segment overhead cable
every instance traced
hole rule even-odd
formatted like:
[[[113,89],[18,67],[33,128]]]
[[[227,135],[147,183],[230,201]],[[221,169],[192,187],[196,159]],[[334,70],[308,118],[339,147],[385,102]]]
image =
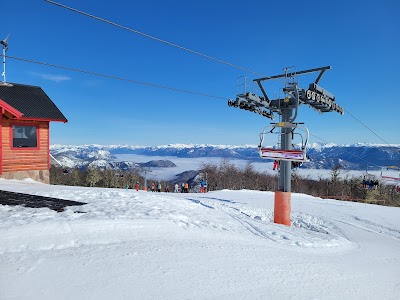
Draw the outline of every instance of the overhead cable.
[[[366,160],[363,158],[354,154],[351,151],[350,153],[351,155],[357,158],[362,160],[370,165],[376,166],[380,168],[381,168],[383,167],[376,164]],[[315,135],[310,133],[311,136],[313,136],[318,139],[328,144],[331,142],[326,141],[326,140],[319,137]]]
[[[130,79],[125,78],[112,75],[108,75],[106,74],[89,71],[82,70],[80,69],[62,66],[33,60],[27,59],[11,56],[6,55],[5,57],[7,58],[21,61],[31,63],[52,67],[72,71],[87,74],[123,81],[154,87],[164,89],[180,92],[197,95],[212,98],[220,99],[225,100],[229,100],[229,98],[211,95],[194,91],[186,90],[167,86],[155,84],[147,82]]]
[[[346,111],[347,115],[348,114],[354,119],[362,125],[377,137],[390,147],[392,147],[392,145],[391,145],[377,134],[366,125],[353,115],[347,110]]]
[[[105,19],[79,10],[50,0],[43,0],[47,2],[69,10],[83,15],[92,18],[106,23],[143,36],[154,40],[177,48],[186,51],[203,57],[208,59],[213,60],[226,65],[236,68],[255,74],[265,76],[260,73],[238,65],[213,57],[191,49],[181,46],[171,42],[167,41],[133,29]]]

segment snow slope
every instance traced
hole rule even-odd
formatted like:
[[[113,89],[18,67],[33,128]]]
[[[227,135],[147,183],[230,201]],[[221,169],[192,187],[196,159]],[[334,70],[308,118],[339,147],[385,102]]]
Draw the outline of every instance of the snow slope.
[[[319,199],[301,194],[292,194],[292,227],[273,224],[273,193],[269,192],[224,190],[202,194],[176,194],[136,192],[131,190],[54,186],[27,181],[0,180],[0,189],[86,202],[84,206],[70,207],[60,214],[46,208],[34,209],[17,206],[0,206],[0,299],[400,299],[400,208]]]

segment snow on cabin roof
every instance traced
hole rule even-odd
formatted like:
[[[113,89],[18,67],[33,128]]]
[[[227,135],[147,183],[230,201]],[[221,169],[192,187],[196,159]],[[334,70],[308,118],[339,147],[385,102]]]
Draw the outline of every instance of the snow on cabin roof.
[[[58,121],[67,122],[66,118],[53,102],[42,89],[41,87],[12,83],[8,84],[0,84],[0,99],[23,114],[22,118],[26,118],[43,119],[51,121]]]

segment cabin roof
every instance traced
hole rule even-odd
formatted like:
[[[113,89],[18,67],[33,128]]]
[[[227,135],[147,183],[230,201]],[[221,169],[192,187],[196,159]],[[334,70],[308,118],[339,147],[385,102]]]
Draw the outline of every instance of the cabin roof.
[[[0,84],[0,99],[13,108],[22,113],[21,119],[40,119],[42,120],[68,122],[66,118],[53,102],[42,89],[41,87],[12,83],[5,84]]]

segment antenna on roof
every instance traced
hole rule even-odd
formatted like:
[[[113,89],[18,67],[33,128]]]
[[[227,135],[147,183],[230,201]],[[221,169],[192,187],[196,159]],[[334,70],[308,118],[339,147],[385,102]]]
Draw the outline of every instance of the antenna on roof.
[[[6,55],[6,51],[8,50],[8,39],[10,34],[8,34],[8,36],[3,40],[1,40],[0,44],[2,45],[3,55],[3,71],[2,75],[3,79],[3,82],[6,83],[6,63],[5,59]]]

